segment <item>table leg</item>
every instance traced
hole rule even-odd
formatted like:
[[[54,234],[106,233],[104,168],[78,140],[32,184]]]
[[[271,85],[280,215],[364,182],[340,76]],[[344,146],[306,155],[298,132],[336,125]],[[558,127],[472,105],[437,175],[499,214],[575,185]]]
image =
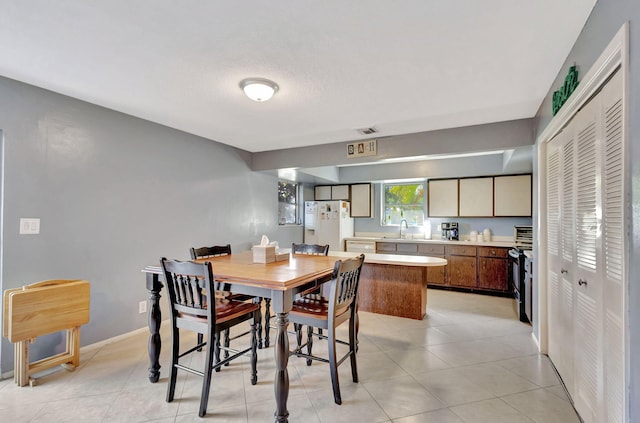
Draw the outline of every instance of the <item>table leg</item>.
[[[269,298],[265,298],[265,307],[264,338],[264,344],[265,348],[268,348],[270,344],[270,321],[271,311],[270,307],[271,303],[271,299]]]
[[[289,322],[288,317],[288,313],[277,313],[275,319],[275,325],[277,330],[274,348],[276,365],[275,386],[274,385],[276,404],[275,423],[287,423],[289,414],[287,408],[287,404],[289,389],[289,378],[287,368],[289,353],[289,342],[287,332],[287,327]]]
[[[161,313],[159,301],[161,296],[160,291],[163,286],[159,279],[159,274],[147,273],[147,288],[149,292],[149,296],[150,306],[148,316],[148,323],[150,334],[149,336],[148,351],[150,363],[148,376],[151,383],[155,383],[159,380],[160,370],[159,358],[161,350],[161,339],[160,335]]]

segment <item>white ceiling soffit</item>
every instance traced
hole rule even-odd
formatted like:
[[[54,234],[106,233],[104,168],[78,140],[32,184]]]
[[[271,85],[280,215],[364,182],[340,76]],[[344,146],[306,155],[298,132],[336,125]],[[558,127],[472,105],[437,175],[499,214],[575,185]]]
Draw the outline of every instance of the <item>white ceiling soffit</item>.
[[[547,0],[525,1],[501,0],[419,0],[395,2],[384,0],[321,1],[280,1],[226,2],[150,0],[132,1],[33,0],[29,1],[0,0],[0,75],[5,76],[253,152],[363,139],[356,129],[375,126],[379,137],[533,117],[595,4],[595,0]],[[238,84],[247,77],[269,78],[280,86],[272,100],[260,104],[245,97]]]

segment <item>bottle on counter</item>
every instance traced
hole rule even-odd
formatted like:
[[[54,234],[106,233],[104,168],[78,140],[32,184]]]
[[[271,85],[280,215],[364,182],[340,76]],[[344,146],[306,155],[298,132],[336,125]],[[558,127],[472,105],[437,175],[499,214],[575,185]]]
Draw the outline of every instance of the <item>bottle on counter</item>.
[[[483,237],[485,242],[490,242],[491,240],[491,233],[490,229],[486,228],[483,231]]]

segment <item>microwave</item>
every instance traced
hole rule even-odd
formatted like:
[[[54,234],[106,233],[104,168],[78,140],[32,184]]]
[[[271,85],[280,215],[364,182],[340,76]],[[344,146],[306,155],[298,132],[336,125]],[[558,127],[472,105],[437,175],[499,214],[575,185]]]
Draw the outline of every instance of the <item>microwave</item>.
[[[533,231],[532,226],[528,226],[514,225],[514,238],[515,246],[522,249],[527,250],[531,250],[533,246]]]

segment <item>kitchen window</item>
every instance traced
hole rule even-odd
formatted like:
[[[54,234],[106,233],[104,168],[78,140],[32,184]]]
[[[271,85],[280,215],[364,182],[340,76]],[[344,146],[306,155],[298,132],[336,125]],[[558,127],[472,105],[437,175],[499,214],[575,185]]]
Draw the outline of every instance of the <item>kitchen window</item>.
[[[292,225],[299,224],[299,191],[300,185],[293,182],[280,180],[278,183],[278,225]]]
[[[407,221],[408,225],[422,225],[424,220],[425,212],[425,198],[424,183],[412,184],[382,184],[383,208],[383,219],[382,224],[386,226],[400,225],[403,219]]]

